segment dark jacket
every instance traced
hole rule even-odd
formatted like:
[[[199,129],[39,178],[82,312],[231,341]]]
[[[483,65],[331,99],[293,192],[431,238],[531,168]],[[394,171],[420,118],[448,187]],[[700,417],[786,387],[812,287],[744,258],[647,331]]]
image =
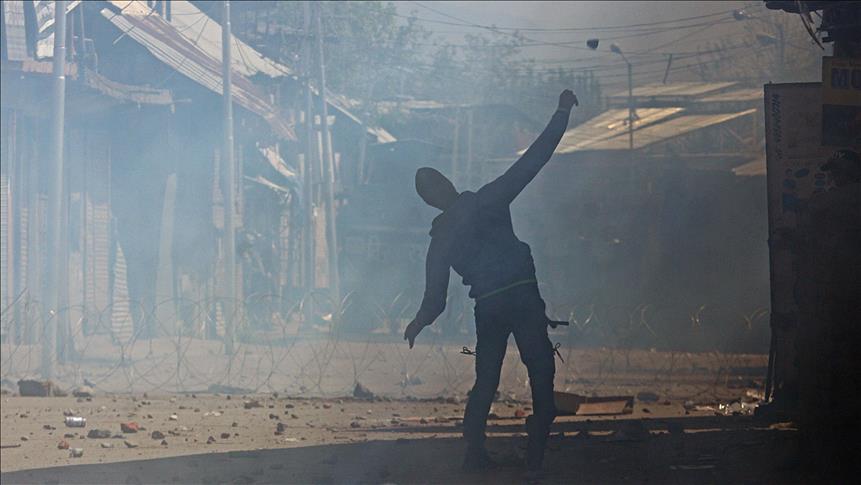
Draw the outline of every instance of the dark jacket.
[[[569,111],[557,110],[542,133],[523,155],[504,174],[474,192],[466,191],[460,194],[454,203],[434,220],[430,234],[432,238],[426,260],[426,286],[422,303],[415,319],[425,325],[431,324],[445,309],[450,267],[463,278],[463,284],[471,287],[469,296],[478,299],[515,285],[535,282],[535,268],[529,245],[519,240],[514,233],[509,205],[550,159],[567,127]]]

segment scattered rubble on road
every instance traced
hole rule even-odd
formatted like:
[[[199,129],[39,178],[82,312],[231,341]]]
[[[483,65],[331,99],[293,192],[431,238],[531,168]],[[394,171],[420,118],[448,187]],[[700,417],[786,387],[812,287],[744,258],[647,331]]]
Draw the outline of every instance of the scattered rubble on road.
[[[99,429],[92,429],[87,433],[87,438],[96,439],[106,439],[111,437],[112,435],[109,430]]]
[[[126,422],[120,424],[121,431],[124,433],[137,433],[140,429],[138,423],[134,422]]]
[[[353,392],[353,397],[359,399],[373,400],[376,397],[374,393],[360,383],[360,382],[356,382]]]
[[[86,386],[81,386],[73,390],[72,395],[77,398],[90,398],[94,397],[95,393],[94,388],[84,385]]]

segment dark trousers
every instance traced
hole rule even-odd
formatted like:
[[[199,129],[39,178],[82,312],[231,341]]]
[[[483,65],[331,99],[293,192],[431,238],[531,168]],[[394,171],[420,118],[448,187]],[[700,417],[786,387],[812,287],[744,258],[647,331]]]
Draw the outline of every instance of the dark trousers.
[[[498,386],[509,335],[513,333],[522,361],[527,367],[532,392],[533,414],[527,421],[527,430],[529,437],[528,460],[531,466],[540,464],[550,427],[556,415],[553,392],[553,383],[555,372],[554,352],[548,336],[544,301],[540,297],[536,284],[517,287],[486,299],[477,301],[475,311],[477,340],[476,353],[476,381],[469,396],[464,419],[464,436],[471,450],[484,447],[486,422],[491,405]]]

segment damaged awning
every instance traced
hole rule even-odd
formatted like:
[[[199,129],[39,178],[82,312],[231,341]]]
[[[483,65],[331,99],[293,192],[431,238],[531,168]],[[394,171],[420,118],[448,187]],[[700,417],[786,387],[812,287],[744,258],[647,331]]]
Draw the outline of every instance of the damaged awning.
[[[114,99],[140,104],[165,105],[172,105],[174,101],[170,90],[134,85],[130,85],[111,80],[88,68],[84,68],[84,82],[88,87]]]
[[[299,176],[295,171],[290,168],[280,155],[276,146],[270,146],[268,147],[262,147],[258,148],[259,152],[272,168],[286,180],[288,184],[297,189],[300,185]]]
[[[136,1],[123,2],[110,2],[120,8],[118,13],[106,8],[101,10],[101,14],[128,36],[143,46],[158,59],[202,86],[220,95],[222,91],[221,27],[202,12],[189,10],[197,19],[185,18],[188,23],[201,22],[198,32],[200,38],[196,41],[188,37],[189,32],[183,32],[160,16],[153,14],[145,2]],[[262,117],[280,138],[292,140],[297,139],[292,126],[278,111],[265,92],[251,82],[247,75],[258,71],[251,68],[238,69],[237,62],[242,62],[243,54],[250,58],[252,49],[239,43],[237,38],[235,61],[231,64],[233,79],[233,91],[234,101],[244,108]],[[172,2],[173,16],[179,19],[177,8],[186,6],[187,2]],[[266,70],[272,72],[268,64]]]
[[[247,176],[243,177],[248,181],[256,183],[272,190],[276,192],[286,194],[290,194],[291,190],[286,187],[277,184],[262,176],[259,175],[254,177]]]

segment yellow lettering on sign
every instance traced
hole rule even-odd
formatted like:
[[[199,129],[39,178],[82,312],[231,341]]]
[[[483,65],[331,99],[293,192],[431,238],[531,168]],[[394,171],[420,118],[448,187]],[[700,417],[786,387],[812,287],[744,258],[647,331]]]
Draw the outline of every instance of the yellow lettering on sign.
[[[828,105],[861,106],[861,59],[851,58],[845,58],[823,57],[822,74],[822,103]]]

